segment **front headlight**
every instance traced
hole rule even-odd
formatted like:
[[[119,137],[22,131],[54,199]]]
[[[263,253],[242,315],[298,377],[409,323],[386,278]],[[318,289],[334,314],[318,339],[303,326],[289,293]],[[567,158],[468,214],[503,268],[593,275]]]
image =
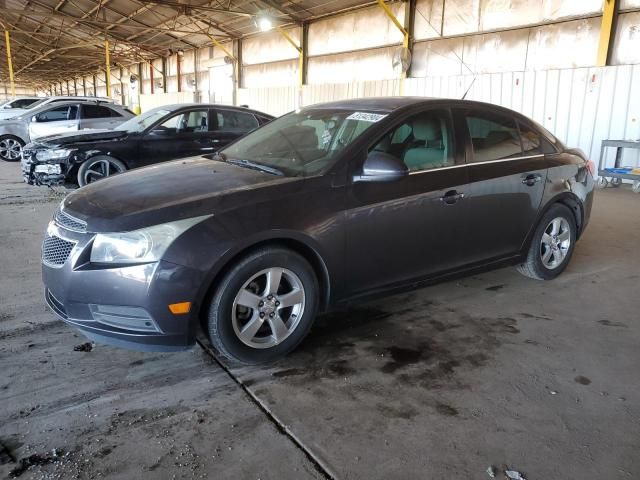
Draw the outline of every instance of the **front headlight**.
[[[42,161],[46,161],[60,159],[64,159],[71,155],[74,150],[72,149],[66,149],[50,149],[38,151],[35,156],[37,160]]]
[[[162,224],[134,231],[101,234],[97,234],[94,240],[89,261],[96,263],[140,263],[158,261],[172,242],[187,229],[210,216],[202,216],[184,220]]]

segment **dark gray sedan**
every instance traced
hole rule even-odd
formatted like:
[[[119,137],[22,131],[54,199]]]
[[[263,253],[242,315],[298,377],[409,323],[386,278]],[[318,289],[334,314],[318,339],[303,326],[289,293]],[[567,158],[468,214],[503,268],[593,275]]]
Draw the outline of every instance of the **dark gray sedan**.
[[[204,328],[221,355],[247,363],[270,362],[295,348],[311,328],[316,314],[350,302],[488,268],[512,264],[527,276],[548,281],[563,272],[589,219],[593,190],[593,165],[581,151],[567,148],[540,126],[511,110],[475,102],[403,97],[354,100],[311,106],[274,120],[214,155],[197,157],[135,170],[82,188],[65,199],[46,231],[42,254],[46,301],[58,315],[96,341],[137,349],[156,350],[183,349],[193,345],[197,331]]]

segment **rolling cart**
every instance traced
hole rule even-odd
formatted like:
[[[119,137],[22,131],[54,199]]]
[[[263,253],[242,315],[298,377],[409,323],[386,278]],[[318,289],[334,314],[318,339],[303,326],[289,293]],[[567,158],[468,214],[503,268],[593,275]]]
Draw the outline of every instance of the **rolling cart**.
[[[620,165],[623,148],[640,149],[640,140],[636,141],[626,140],[602,140],[600,157],[598,165],[598,185],[600,188],[613,187],[617,187],[621,185],[623,179],[633,180],[632,189],[635,193],[640,193],[640,168],[623,167]],[[615,163],[613,167],[606,167],[603,165],[605,156],[604,153],[606,147],[611,147],[616,148],[616,152]]]

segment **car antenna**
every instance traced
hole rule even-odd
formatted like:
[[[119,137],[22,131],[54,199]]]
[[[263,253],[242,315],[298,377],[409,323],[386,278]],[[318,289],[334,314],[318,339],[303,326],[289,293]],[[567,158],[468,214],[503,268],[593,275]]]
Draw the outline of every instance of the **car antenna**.
[[[473,85],[477,77],[477,73],[473,78],[467,89],[463,95],[461,99],[461,100],[465,100],[466,97]]]

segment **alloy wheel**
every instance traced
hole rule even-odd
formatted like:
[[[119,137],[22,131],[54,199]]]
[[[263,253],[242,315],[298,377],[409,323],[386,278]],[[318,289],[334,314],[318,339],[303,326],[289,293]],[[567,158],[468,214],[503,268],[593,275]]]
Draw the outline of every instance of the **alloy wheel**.
[[[98,159],[90,162],[84,174],[84,180],[85,184],[88,184],[109,176],[124,172],[124,170],[118,165],[108,159]]]
[[[549,269],[554,269],[561,265],[568,253],[571,245],[571,231],[569,223],[564,217],[555,217],[548,225],[543,234],[541,239],[540,252],[541,259],[544,266]]]
[[[300,322],[304,312],[306,295],[302,282],[296,274],[285,268],[273,267],[261,271],[252,276],[242,287],[234,299],[232,314],[232,323],[235,334],[242,343],[253,348],[263,349],[272,347],[281,343],[292,334]]]
[[[21,156],[22,146],[20,142],[12,138],[6,138],[1,140],[0,141],[0,157],[6,160],[18,160]]]

